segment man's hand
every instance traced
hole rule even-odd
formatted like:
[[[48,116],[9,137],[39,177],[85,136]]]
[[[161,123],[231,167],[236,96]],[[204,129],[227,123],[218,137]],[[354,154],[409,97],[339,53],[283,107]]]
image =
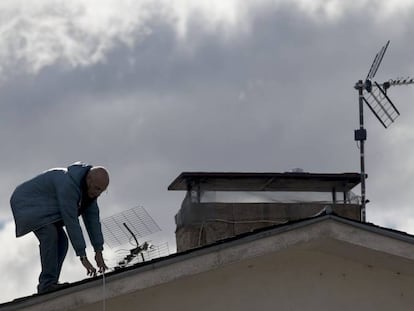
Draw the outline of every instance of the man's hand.
[[[84,266],[87,271],[87,275],[90,276],[96,276],[96,268],[91,264],[87,258],[88,257],[83,257],[82,259],[81,257],[81,262],[83,266]]]
[[[99,269],[99,273],[101,273],[105,272],[108,268],[105,263],[103,257],[102,253],[101,251],[97,251],[95,254],[95,258],[97,266]]]

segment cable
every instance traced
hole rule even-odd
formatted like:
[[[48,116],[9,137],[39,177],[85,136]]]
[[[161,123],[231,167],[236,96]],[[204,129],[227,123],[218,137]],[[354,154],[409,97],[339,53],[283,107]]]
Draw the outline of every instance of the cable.
[[[235,221],[223,219],[207,219],[201,223],[201,226],[199,230],[198,242],[198,246],[201,246],[201,242],[203,230],[205,230],[204,227],[206,223],[211,222],[221,222],[231,224],[243,224],[256,223],[260,222],[262,223],[281,224],[285,224],[289,222],[288,220],[264,220],[266,219],[255,220]],[[327,206],[323,207],[321,210],[314,214],[308,217],[310,218],[319,216],[322,213],[327,210]]]
[[[245,224],[261,222],[264,223],[278,224],[282,224],[287,223],[287,221],[273,220],[263,220],[265,219],[259,220],[255,220],[247,221],[249,220],[243,221],[233,221],[222,219],[206,219],[205,221],[201,223],[201,226],[199,230],[198,242],[198,246],[201,246],[202,234],[204,229],[204,225],[209,222],[220,222],[232,224]]]
[[[274,220],[264,220],[266,219],[254,220],[236,221],[227,220],[223,219],[208,219],[204,221],[203,224],[207,222],[221,222],[233,224],[245,224],[262,222],[264,223],[281,224],[285,223],[288,221]]]
[[[201,246],[201,241],[203,229],[205,223],[204,221],[201,225],[201,227],[199,231],[198,246]]]
[[[105,275],[105,271],[102,272],[103,288],[103,293],[102,291],[103,297],[103,311],[106,311],[106,288]]]

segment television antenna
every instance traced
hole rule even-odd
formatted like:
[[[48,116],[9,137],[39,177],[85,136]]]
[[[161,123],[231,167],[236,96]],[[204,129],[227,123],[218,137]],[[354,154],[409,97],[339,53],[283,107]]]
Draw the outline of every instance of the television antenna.
[[[410,78],[405,78],[391,79],[383,83],[378,83],[373,80],[383,59],[385,53],[389,45],[389,39],[376,55],[365,80],[359,80],[354,87],[358,92],[359,100],[359,121],[360,127],[354,133],[355,141],[359,142],[360,155],[361,181],[361,217],[362,221],[366,221],[366,205],[369,201],[366,198],[366,189],[365,180],[367,176],[365,172],[365,156],[364,143],[367,138],[367,132],[364,127],[363,104],[365,103],[381,124],[386,128],[390,126],[400,114],[400,113],[387,94],[387,90],[392,86],[414,84],[414,79]]]
[[[162,230],[160,228],[153,219],[143,207],[139,206],[134,208],[124,211],[106,218],[101,221],[105,244],[111,248],[123,246],[128,244],[134,247],[128,251],[129,254],[124,257],[124,259],[119,262],[115,270],[126,266],[133,260],[140,256],[142,261],[159,257],[165,252],[169,252],[168,247],[164,244],[156,246],[147,241],[139,243],[138,238],[140,239]]]

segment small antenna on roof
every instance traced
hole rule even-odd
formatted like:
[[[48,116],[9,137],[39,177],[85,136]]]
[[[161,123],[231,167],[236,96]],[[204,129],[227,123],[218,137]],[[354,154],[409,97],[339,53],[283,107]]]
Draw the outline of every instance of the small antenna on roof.
[[[168,245],[153,245],[147,241],[141,244],[138,242],[138,238],[142,238],[162,230],[160,228],[143,207],[138,206],[106,218],[101,221],[105,244],[111,248],[118,247],[128,244],[135,246],[127,252],[130,253],[127,255],[120,261],[115,269],[118,269],[126,266],[139,255],[141,256],[141,261],[145,261],[146,259],[151,259],[169,254]],[[146,256],[143,255],[145,251]]]
[[[364,142],[367,137],[367,132],[364,127],[363,104],[365,103],[381,124],[386,128],[390,126],[400,114],[400,113],[387,94],[387,90],[392,86],[401,85],[414,84],[414,79],[409,79],[411,78],[390,80],[381,84],[371,81],[375,76],[382,61],[385,53],[389,45],[389,39],[376,55],[365,80],[366,81],[359,80],[354,87],[358,91],[359,99],[359,118],[360,128],[355,131],[355,141],[359,141],[360,156],[361,176],[361,218],[363,222],[366,218],[366,203],[369,203],[366,199],[366,192],[365,181],[366,177],[365,168],[365,159]]]

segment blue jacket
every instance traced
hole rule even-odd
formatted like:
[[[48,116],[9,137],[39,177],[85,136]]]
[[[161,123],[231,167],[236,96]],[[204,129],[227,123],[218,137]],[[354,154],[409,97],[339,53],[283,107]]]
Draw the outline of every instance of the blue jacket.
[[[10,202],[16,226],[16,237],[22,236],[30,232],[52,223],[63,221],[72,245],[75,251],[78,256],[84,256],[86,246],[78,218],[78,208],[81,201],[82,193],[82,180],[92,166],[78,162],[66,168],[57,168],[49,170],[23,183],[16,188],[12,195]],[[103,243],[104,243],[99,216],[99,210],[96,199],[82,213],[83,220],[89,236],[92,245],[96,251],[103,250]]]

